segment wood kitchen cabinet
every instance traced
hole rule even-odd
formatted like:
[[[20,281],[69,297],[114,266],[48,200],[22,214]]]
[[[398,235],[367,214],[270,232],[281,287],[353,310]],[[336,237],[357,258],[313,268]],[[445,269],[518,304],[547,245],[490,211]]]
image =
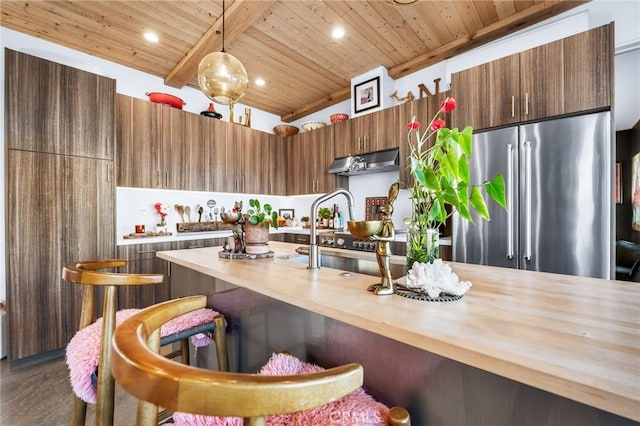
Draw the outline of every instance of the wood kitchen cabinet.
[[[7,86],[6,123],[7,133],[13,136],[7,142],[7,148],[58,154],[113,160],[114,125],[115,80],[11,50],[5,48]]]
[[[397,147],[398,145],[397,133],[398,127],[398,107],[392,107],[344,121],[332,125],[335,156],[337,158],[372,152],[385,149]]]
[[[63,348],[75,332],[79,323],[82,287],[61,281],[61,266],[66,263],[81,260],[113,257],[115,253],[115,185],[113,163],[115,81],[110,79],[6,49],[5,54],[5,73],[6,83],[5,100],[6,158],[7,284],[9,336],[9,361],[15,360]],[[25,109],[25,103],[34,107]]]
[[[117,98],[118,172],[117,186],[187,190],[207,190],[206,170],[207,158],[205,141],[210,118],[189,113],[164,105],[119,94]]]
[[[612,23],[554,42],[452,74],[452,92],[457,101],[457,108],[453,111],[454,126],[470,125],[477,130],[585,111],[610,107],[613,72]]]
[[[334,190],[335,184],[334,175],[329,174],[328,170],[335,157],[333,146],[331,125],[300,134],[290,138],[288,142],[287,187],[287,195],[294,195],[324,193]]]
[[[262,132],[263,144],[265,139],[268,146],[266,159],[268,159],[267,163],[266,178],[267,184],[265,193],[271,195],[287,195],[287,181],[286,177],[287,169],[287,144],[284,138],[274,135]]]
[[[9,359],[13,360],[63,348],[76,331],[79,323],[82,287],[64,282],[61,278],[61,265],[74,261],[101,258],[112,258],[114,254],[115,223],[114,219],[115,189],[113,182],[111,161],[18,150],[8,150],[8,192],[7,214],[8,224],[7,247],[8,269]]]

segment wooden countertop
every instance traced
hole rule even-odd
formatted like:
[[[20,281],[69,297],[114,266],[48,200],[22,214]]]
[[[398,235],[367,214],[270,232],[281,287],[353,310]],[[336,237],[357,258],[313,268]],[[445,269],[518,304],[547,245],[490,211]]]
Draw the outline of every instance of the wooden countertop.
[[[472,282],[473,286],[463,298],[454,302],[442,303],[418,301],[396,296],[375,296],[365,290],[377,278],[354,273],[347,277],[337,270],[326,268],[310,271],[306,265],[279,258],[295,252],[296,244],[270,242],[277,258],[260,260],[227,260],[217,257],[221,247],[159,252],[158,257],[282,301],[495,374],[640,422],[640,284],[456,263],[449,263],[461,279]],[[374,259],[374,254],[356,252],[358,256]],[[402,257],[394,257],[394,263],[402,262]]]

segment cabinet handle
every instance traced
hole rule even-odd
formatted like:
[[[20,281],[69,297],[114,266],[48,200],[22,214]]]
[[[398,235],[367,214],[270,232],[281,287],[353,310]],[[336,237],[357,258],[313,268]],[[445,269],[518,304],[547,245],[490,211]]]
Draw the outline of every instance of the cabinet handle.
[[[110,164],[108,164],[106,165],[107,169],[107,173],[106,180],[107,183],[111,183],[111,171]]]
[[[146,254],[152,254],[157,252],[157,250],[153,249],[152,250],[148,250],[140,251],[136,252],[137,255]]]
[[[199,244],[201,245],[192,245],[188,247],[188,249],[203,248],[204,246],[204,244]]]
[[[529,111],[529,95],[527,92],[525,95],[525,115],[528,115]]]
[[[515,117],[515,96],[512,96],[511,103],[511,116],[514,117]]]
[[[156,187],[159,188],[162,186],[160,172],[161,171],[157,170],[156,175],[156,179],[157,183]]]
[[[168,187],[169,185],[169,172],[167,171],[165,171],[165,187]]]
[[[506,255],[507,259],[513,259],[514,253],[513,241],[514,223],[514,216],[513,218],[514,211],[512,202],[513,198],[513,149],[512,144],[507,144],[507,179],[506,183],[507,187],[507,213],[508,217],[507,228],[507,251]]]
[[[532,184],[531,180],[532,176],[531,161],[531,142],[527,140],[524,144],[525,150],[525,221],[525,242],[524,261],[531,261],[532,253],[532,220],[531,213],[532,197],[531,190]]]
[[[298,238],[297,237],[296,242],[301,243],[309,244],[308,243],[308,241],[304,238]]]

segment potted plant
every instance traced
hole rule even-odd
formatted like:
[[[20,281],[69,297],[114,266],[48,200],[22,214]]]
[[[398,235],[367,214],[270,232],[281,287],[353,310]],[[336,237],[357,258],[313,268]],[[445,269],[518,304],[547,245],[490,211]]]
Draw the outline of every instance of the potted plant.
[[[248,219],[245,223],[245,252],[253,254],[260,254],[269,252],[268,244],[269,240],[269,228],[272,224],[274,228],[278,229],[278,214],[269,203],[261,204],[258,199],[249,199]]]
[[[324,227],[328,227],[332,212],[331,211],[328,207],[321,207],[318,211],[318,215],[321,220],[322,220],[322,226]]]
[[[307,216],[303,216],[301,219],[302,224],[303,228],[309,228],[310,226],[310,218]]]
[[[454,98],[447,98],[424,131],[420,132],[420,123],[414,118],[407,124],[410,153],[410,172],[414,180],[411,192],[413,206],[412,217],[409,223],[407,239],[407,266],[409,270],[414,262],[431,262],[439,256],[438,241],[438,227],[457,211],[463,219],[472,221],[471,209],[475,210],[481,218],[489,220],[489,215],[482,189],[486,191],[490,198],[506,209],[504,177],[499,173],[490,181],[486,181],[479,185],[470,185],[471,178],[469,163],[472,152],[472,129],[469,125],[460,132],[457,128],[448,129],[444,120],[439,117],[441,113],[452,111],[456,105]],[[435,135],[435,141],[430,139]]]

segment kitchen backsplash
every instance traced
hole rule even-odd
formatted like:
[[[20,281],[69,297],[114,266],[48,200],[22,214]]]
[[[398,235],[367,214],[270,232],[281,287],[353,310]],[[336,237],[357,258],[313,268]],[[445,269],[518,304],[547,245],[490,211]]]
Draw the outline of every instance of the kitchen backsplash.
[[[262,204],[269,203],[276,209],[294,210],[294,215],[298,222],[302,216],[310,216],[310,206],[319,195],[287,196],[276,196],[257,194],[242,194],[154,189],[118,187],[116,192],[117,200],[117,237],[121,239],[123,235],[135,232],[135,225],[144,225],[147,231],[154,231],[159,219],[154,207],[155,203],[160,202],[168,205],[167,228],[170,232],[176,233],[176,224],[181,222],[181,218],[174,208],[175,204],[191,207],[191,221],[198,222],[197,205],[203,206],[202,222],[208,220],[210,211],[207,205],[208,200],[215,200],[217,208],[224,207],[230,210],[236,201],[243,201],[243,211],[247,211],[249,198],[258,198]],[[349,177],[349,189],[354,196],[356,203],[354,213],[356,219],[361,220],[365,218],[365,197],[386,197],[390,185],[398,179],[398,171],[361,176]],[[409,191],[401,190],[395,205],[393,218],[396,229],[404,229],[403,218],[410,216],[411,206],[409,198]],[[330,207],[337,203],[346,221],[348,214],[346,199],[340,195],[321,204]]]

